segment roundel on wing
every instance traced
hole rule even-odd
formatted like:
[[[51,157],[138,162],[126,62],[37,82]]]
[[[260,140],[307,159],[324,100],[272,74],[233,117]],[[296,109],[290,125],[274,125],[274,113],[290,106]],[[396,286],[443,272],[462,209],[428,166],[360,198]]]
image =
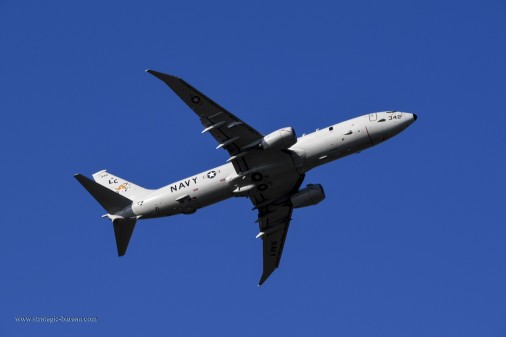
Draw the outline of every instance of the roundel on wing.
[[[211,171],[207,173],[207,177],[211,179],[215,177],[217,175],[216,171]]]
[[[265,184],[262,184],[258,186],[257,189],[262,192],[263,191],[267,190],[268,188],[269,187]]]
[[[261,181],[263,179],[263,175],[261,173],[257,172],[256,172],[252,174],[251,179],[256,182]]]

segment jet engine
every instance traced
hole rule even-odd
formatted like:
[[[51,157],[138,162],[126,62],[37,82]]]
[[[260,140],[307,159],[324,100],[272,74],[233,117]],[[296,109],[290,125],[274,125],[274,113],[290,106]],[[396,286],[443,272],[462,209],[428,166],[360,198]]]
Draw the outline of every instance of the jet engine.
[[[323,189],[320,184],[308,184],[307,186],[291,196],[290,200],[294,208],[298,208],[305,207],[318,204],[320,202],[325,198],[325,194]]]
[[[297,142],[297,138],[294,129],[291,127],[286,127],[273,132],[263,138],[261,142],[260,147],[265,150],[270,149],[276,150],[280,150],[287,149],[293,145]]]

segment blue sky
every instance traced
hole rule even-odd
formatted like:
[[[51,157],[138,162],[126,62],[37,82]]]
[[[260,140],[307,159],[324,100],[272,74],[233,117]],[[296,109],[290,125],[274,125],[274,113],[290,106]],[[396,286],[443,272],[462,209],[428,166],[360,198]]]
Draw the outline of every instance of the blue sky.
[[[0,297],[0,336],[504,336],[506,332],[506,135],[506,5],[504,1],[394,1],[234,2],[12,1],[0,1],[0,92],[3,207],[0,264],[3,276]],[[318,206],[295,210],[281,265],[262,288],[256,286],[261,273],[261,242],[255,239],[258,229],[248,199],[232,199],[190,215],[139,222],[125,257],[117,258],[112,226],[100,216],[105,212],[71,176],[78,172],[89,175],[103,168],[145,187],[155,188],[224,163],[227,156],[208,135],[202,135],[197,117],[162,83],[144,72],[146,67],[180,76],[263,133],[292,125],[299,134],[371,112],[391,109],[418,113],[418,122],[387,143],[311,171],[304,182],[323,184],[328,198]],[[98,317],[98,323],[15,323],[16,316],[65,316]]]

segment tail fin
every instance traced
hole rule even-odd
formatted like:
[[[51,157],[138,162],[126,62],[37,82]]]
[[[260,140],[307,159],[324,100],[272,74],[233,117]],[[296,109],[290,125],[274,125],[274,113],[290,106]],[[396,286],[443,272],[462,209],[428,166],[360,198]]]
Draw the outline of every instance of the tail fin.
[[[109,189],[131,200],[134,200],[138,197],[142,195],[147,194],[151,190],[146,189],[113,175],[105,170],[94,173],[93,177],[96,182]]]
[[[125,197],[80,174],[76,174],[75,177],[81,184],[100,204],[109,214],[106,215],[113,223],[118,254],[120,256],[125,255],[128,245],[136,223],[137,219],[136,217],[124,217],[120,215],[114,215],[132,204],[132,200]]]
[[[131,200],[99,184],[80,174],[77,174],[74,176],[81,184],[101,205],[109,214],[114,214],[118,212],[128,206],[132,204]]]
[[[115,234],[118,256],[124,256],[125,254],[137,220],[136,218],[117,218],[113,220],[113,225]]]

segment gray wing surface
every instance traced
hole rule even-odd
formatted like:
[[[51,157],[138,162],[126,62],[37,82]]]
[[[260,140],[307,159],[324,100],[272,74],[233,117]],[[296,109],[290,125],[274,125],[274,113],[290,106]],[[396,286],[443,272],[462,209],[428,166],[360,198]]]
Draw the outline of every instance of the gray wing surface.
[[[258,285],[262,285],[272,273],[276,269],[278,268],[283,250],[286,237],[291,219],[291,215],[293,210],[291,206],[281,206],[274,210],[265,210],[271,214],[265,217],[259,217],[259,225],[261,233],[266,233],[261,236],[263,247],[263,272]],[[258,213],[261,215],[262,211]]]
[[[215,138],[218,143],[218,148],[223,148],[228,151],[231,156],[231,160],[238,171],[242,171],[247,169],[247,165],[241,162],[238,157],[235,161],[235,157],[242,152],[250,149],[259,143],[263,137],[259,132],[216,103],[182,79],[177,77],[152,70],[145,70],[149,73],[158,78],[168,85],[179,97],[182,101],[186,104],[196,113],[204,127],[203,133],[208,132]]]
[[[180,78],[151,70],[146,71],[163,81],[196,113],[204,127],[203,133],[208,132],[214,137],[219,144],[217,148],[223,148],[229,152],[231,161],[238,174],[237,185],[239,190],[244,183],[243,179],[250,181],[253,173],[262,177],[260,185],[254,193],[246,193],[258,211],[259,235],[263,242],[263,272],[259,285],[263,284],[266,280],[279,265],[290,222],[293,209],[290,202],[290,195],[298,191],[305,177],[294,170],[290,173],[284,173],[282,177],[278,176],[270,177],[270,173],[277,171],[273,164],[283,168],[293,164],[289,151],[284,150],[263,152],[256,146],[261,142],[263,135]]]
[[[284,183],[284,189],[271,190],[270,193],[258,193],[249,198],[258,210],[258,221],[260,233],[259,235],[263,242],[263,272],[258,285],[262,285],[272,273],[279,266],[293,210],[289,200],[289,196],[300,188],[305,175],[288,177]]]

